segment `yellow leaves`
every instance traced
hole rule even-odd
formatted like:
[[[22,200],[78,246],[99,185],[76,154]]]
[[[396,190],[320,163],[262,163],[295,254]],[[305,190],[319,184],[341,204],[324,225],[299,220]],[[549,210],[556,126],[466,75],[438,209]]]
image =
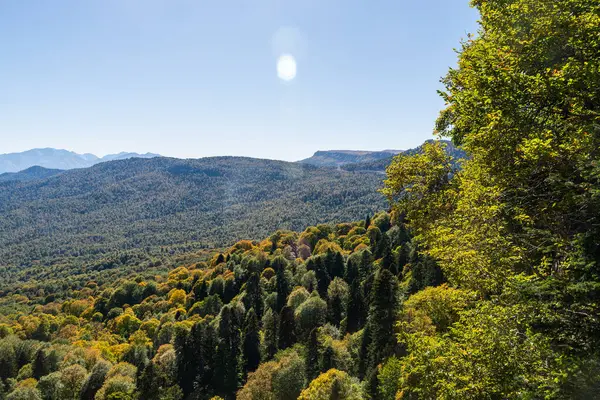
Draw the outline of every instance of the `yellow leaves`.
[[[169,272],[169,280],[175,281],[179,282],[187,280],[190,276],[190,273],[188,269],[184,267],[179,267]]]
[[[169,301],[172,305],[176,306],[185,305],[186,297],[186,293],[184,290],[180,289],[174,289],[170,292],[169,297]]]
[[[320,240],[319,240],[315,247],[313,254],[317,255],[320,254],[324,254],[330,252],[340,252],[341,254],[342,250],[341,247],[336,243],[330,241],[326,239],[322,239]]]
[[[254,246],[252,241],[248,240],[241,240],[236,243],[230,248],[229,253],[244,253],[244,252],[252,250]]]

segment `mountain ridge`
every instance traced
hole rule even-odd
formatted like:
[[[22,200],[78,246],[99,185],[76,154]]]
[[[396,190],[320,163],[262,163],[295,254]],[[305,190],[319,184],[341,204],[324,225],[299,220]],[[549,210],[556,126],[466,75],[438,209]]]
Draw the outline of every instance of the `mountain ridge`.
[[[160,157],[160,155],[152,153],[141,154],[132,152],[123,152],[116,154],[111,154],[101,157],[95,155],[90,153],[80,154],[69,150],[50,148],[34,148],[27,151],[2,154],[0,154],[0,174],[20,172],[32,167],[37,166],[52,169],[67,170],[81,168],[86,168],[102,162],[131,158],[149,158]]]
[[[320,166],[339,167],[344,165],[351,164],[375,161],[392,157],[403,152],[403,150],[387,150],[377,151],[355,150],[318,150],[311,157],[297,161],[300,163]]]

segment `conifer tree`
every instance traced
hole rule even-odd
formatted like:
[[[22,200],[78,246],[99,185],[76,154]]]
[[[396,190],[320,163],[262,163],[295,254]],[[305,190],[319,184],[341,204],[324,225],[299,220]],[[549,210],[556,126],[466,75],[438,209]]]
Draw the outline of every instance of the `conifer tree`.
[[[260,347],[260,335],[257,316],[253,308],[251,308],[246,315],[245,326],[245,333],[243,345],[244,365],[244,369],[246,373],[255,371],[260,363],[261,358]]]
[[[371,294],[372,299],[368,322],[370,330],[371,342],[368,349],[369,357],[369,364],[372,369],[387,356],[393,354],[396,341],[394,331],[394,326],[397,320],[397,316],[399,305],[398,290],[399,292],[398,282],[395,276],[387,269],[382,269],[376,273]]]
[[[291,307],[286,305],[281,311],[280,315],[278,345],[278,349],[283,350],[292,346],[296,342],[295,327],[295,322],[294,309]]]
[[[365,304],[359,279],[354,279],[351,284],[346,307],[347,311],[346,330],[349,333],[353,333],[361,329],[364,324],[365,318]]]
[[[239,375],[238,371],[239,365],[239,330],[236,324],[234,312],[229,304],[228,305],[223,307],[220,314],[219,327],[219,339],[217,347],[217,353],[215,369],[215,385],[218,391],[227,399],[234,398],[234,395],[238,388],[239,382]]]
[[[327,297],[327,290],[331,281],[331,278],[329,274],[325,265],[323,257],[317,257],[314,265],[317,282],[317,290],[321,298],[326,299]]]
[[[277,350],[277,346],[278,342],[277,338],[278,332],[278,326],[279,324],[278,317],[271,308],[268,308],[263,318],[263,329],[264,331],[262,347],[263,347],[263,357],[268,360],[272,358],[275,354]]]
[[[264,310],[263,294],[263,290],[260,284],[260,277],[258,272],[253,272],[249,277],[246,283],[245,290],[245,294],[243,299],[244,305],[247,310],[254,309],[254,311],[258,320],[262,318]]]
[[[316,378],[319,374],[319,359],[318,332],[318,328],[314,328],[310,333],[307,349],[306,370],[306,375],[309,382]]]
[[[291,285],[288,278],[287,273],[287,260],[280,256],[273,260],[273,268],[276,272],[276,289],[277,295],[276,308],[275,310],[278,314],[287,303],[287,298],[291,291]]]

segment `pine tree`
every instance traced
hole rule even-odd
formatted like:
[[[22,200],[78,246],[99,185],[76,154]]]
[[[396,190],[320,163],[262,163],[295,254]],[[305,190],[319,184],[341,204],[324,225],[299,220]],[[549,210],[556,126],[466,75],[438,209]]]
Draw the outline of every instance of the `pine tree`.
[[[178,383],[186,396],[193,391],[193,385],[195,377],[194,359],[193,361],[194,354],[189,351],[188,346],[188,338],[189,332],[183,328],[178,327],[175,333],[174,348],[176,353],[177,375]]]
[[[346,331],[349,333],[353,333],[361,329],[364,324],[366,308],[359,279],[354,279],[350,286],[350,292],[348,297],[347,310]]]
[[[335,367],[334,356],[335,356],[334,349],[330,346],[328,345],[325,349],[322,356],[320,366],[320,370],[321,372],[325,372]]]
[[[246,315],[245,328],[245,333],[243,345],[244,363],[244,369],[246,373],[255,371],[260,363],[261,358],[260,347],[260,335],[257,316],[253,308],[251,308]]]
[[[209,286],[206,280],[201,280],[203,281],[196,282],[193,287],[194,296],[196,301],[201,301],[205,299],[208,295],[209,290]]]
[[[220,314],[219,329],[219,341],[217,347],[217,353],[215,371],[215,385],[219,393],[228,399],[233,398],[238,388],[239,382],[238,370],[239,346],[239,335],[235,319],[234,313],[231,306],[228,305],[223,307]]]
[[[369,368],[369,351],[372,340],[370,325],[366,324],[362,334],[361,346],[359,350],[359,356],[358,375],[360,379],[364,378]]]
[[[331,278],[329,274],[325,265],[323,257],[317,257],[314,265],[317,282],[317,290],[322,299],[327,299],[327,290],[331,281]]]
[[[287,303],[287,298],[291,291],[290,283],[286,272],[287,262],[283,257],[279,256],[273,260],[273,267],[276,272],[276,285],[277,299],[275,312],[279,313]]]
[[[308,344],[306,364],[306,375],[309,382],[316,378],[319,374],[319,359],[318,332],[318,328],[316,328],[311,331]]]
[[[368,229],[371,224],[371,219],[369,215],[367,215],[365,219],[365,224],[364,228],[367,229]]]
[[[44,349],[41,348],[36,352],[32,367],[32,375],[35,379],[39,380],[41,377],[50,373],[47,363]]]
[[[264,310],[263,296],[263,292],[262,288],[260,284],[260,275],[256,272],[250,275],[246,283],[245,290],[245,294],[243,300],[245,308],[248,310],[252,308],[256,314],[257,319],[259,320],[262,318]]]
[[[282,350],[292,346],[296,342],[295,327],[295,320],[294,311],[292,307],[286,305],[281,311],[280,316],[278,346],[280,350]]]
[[[330,275],[332,279],[336,278],[337,277],[342,278],[344,275],[345,269],[344,260],[342,254],[338,252],[336,252],[334,258],[332,266]]]
[[[151,361],[144,369],[139,379],[138,378],[137,386],[140,393],[140,398],[146,400],[159,400],[159,390],[161,382],[160,383],[156,365]]]
[[[371,307],[368,322],[370,330],[371,342],[369,345],[369,365],[372,369],[387,356],[393,354],[396,343],[394,332],[394,326],[397,320],[397,314],[399,306],[398,290],[399,292],[398,282],[396,278],[389,270],[382,269],[376,273],[371,294]]]
[[[277,338],[278,332],[278,317],[271,308],[268,308],[263,318],[263,328],[264,332],[263,341],[263,356],[266,359],[271,359],[275,354],[277,350],[277,346],[278,342]]]

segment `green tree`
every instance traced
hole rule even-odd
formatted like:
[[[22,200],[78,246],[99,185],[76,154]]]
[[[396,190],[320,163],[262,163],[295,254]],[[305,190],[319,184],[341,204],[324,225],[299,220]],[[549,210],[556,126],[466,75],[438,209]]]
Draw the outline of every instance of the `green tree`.
[[[371,294],[372,298],[370,311],[368,321],[369,326],[370,342],[368,349],[369,353],[369,362],[372,369],[386,357],[394,353],[394,349],[396,342],[394,331],[394,327],[398,319],[399,303],[399,291],[397,279],[389,270],[383,269],[376,273],[374,282]]]
[[[276,272],[276,290],[277,296],[276,307],[275,312],[280,313],[283,308],[287,303],[287,299],[291,291],[291,285],[290,280],[288,276],[287,269],[288,262],[282,256],[278,256],[273,260],[271,265]]]
[[[259,364],[261,359],[260,344],[260,335],[257,316],[252,307],[246,315],[245,326],[245,333],[243,345],[244,367],[246,373],[255,371]]]
[[[61,371],[61,381],[62,385],[61,398],[66,400],[69,399],[79,399],[81,390],[84,384],[87,374],[87,370],[79,364],[74,364],[66,368]]]
[[[223,394],[225,398],[232,398],[237,390],[239,383],[239,371],[240,345],[239,328],[234,311],[231,305],[226,305],[221,311],[219,319],[219,337],[217,347],[217,352],[215,370],[215,377],[216,379],[215,386],[218,391]]]
[[[17,374],[17,358],[15,350],[12,344],[7,339],[2,339],[0,342],[0,379],[4,380],[15,377]]]
[[[282,350],[286,349],[292,346],[296,342],[295,323],[295,316],[294,311],[292,307],[285,305],[281,311],[279,321],[278,348]]]
[[[271,308],[268,308],[264,315],[262,323],[264,332],[262,344],[263,349],[262,354],[265,359],[271,359],[275,354],[277,350],[278,340],[278,333],[279,319],[277,315],[275,314]]]
[[[101,359],[96,362],[92,368],[85,381],[81,390],[81,396],[82,400],[93,400],[96,393],[102,386],[104,382],[108,372],[111,368],[111,364],[106,361]]]
[[[328,307],[329,321],[336,326],[340,326],[341,322],[346,316],[346,310],[349,294],[348,284],[343,279],[336,277],[330,284],[328,290]]]

